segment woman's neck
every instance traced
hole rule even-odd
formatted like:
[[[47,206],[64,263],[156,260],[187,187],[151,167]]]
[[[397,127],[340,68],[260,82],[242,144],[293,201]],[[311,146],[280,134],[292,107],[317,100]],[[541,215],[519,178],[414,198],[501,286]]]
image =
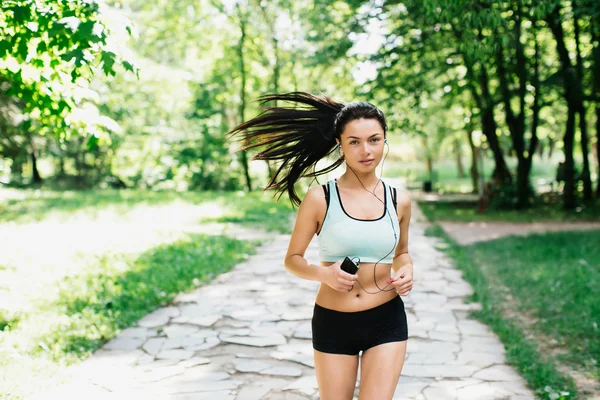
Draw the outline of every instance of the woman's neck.
[[[351,170],[347,169],[345,173],[338,179],[338,182],[341,182],[343,186],[353,188],[358,188],[362,189],[363,187],[370,191],[374,190],[379,182],[379,179],[376,175],[374,171],[370,173],[365,174],[355,173]]]

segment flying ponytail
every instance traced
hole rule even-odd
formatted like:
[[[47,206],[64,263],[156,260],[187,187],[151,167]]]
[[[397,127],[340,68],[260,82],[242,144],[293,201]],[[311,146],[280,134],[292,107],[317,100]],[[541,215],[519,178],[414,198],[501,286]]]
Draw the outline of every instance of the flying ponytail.
[[[293,205],[299,205],[301,201],[295,190],[295,184],[301,177],[314,177],[330,172],[339,166],[342,162],[341,158],[325,168],[312,172],[308,171],[315,166],[318,161],[331,153],[336,147],[336,136],[334,130],[336,116],[344,105],[336,102],[324,96],[320,97],[305,92],[294,92],[285,94],[268,94],[259,98],[263,112],[254,118],[241,124],[228,133],[234,135],[240,133],[243,144],[242,150],[265,146],[265,148],[253,157],[253,160],[278,160],[282,162],[265,189],[274,189],[280,197],[286,190]],[[301,107],[281,107],[265,106],[266,102],[283,101],[297,103]]]
[[[280,197],[286,191],[293,205],[299,205],[301,201],[295,190],[295,184],[301,177],[315,177],[328,173],[343,163],[343,157],[339,158],[329,165],[319,170],[309,171],[315,167],[318,161],[332,153],[337,147],[336,139],[339,139],[346,124],[354,119],[371,118],[379,121],[385,133],[387,128],[383,113],[373,105],[363,102],[350,103],[346,104],[337,102],[323,95],[318,96],[304,92],[293,92],[285,94],[267,94],[259,98],[262,113],[250,120],[242,123],[229,132],[230,136],[240,135],[239,139],[242,143],[242,150],[265,147],[251,159],[256,160],[277,160],[281,163],[265,189],[274,189]],[[279,101],[296,103],[295,107],[266,106],[266,102]]]

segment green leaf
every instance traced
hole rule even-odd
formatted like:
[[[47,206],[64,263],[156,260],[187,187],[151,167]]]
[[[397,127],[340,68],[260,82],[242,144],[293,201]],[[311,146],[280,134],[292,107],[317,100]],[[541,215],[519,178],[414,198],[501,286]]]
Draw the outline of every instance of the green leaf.
[[[30,64],[38,68],[43,68],[44,66],[44,62],[42,59],[36,58],[37,59],[32,59],[30,62]]]
[[[127,71],[133,72],[137,69],[131,63],[127,61],[123,61],[122,63],[124,67]]]
[[[88,140],[86,144],[89,151],[96,149],[98,146],[99,138],[95,135],[91,135]]]
[[[8,52],[12,47],[9,41],[5,40],[0,40],[0,58],[4,58]]]
[[[21,39],[18,44],[17,55],[19,59],[23,60],[27,59],[28,53],[29,53],[28,46],[28,42],[22,38]]]
[[[110,75],[115,75],[110,73],[112,73],[115,62],[115,57],[116,57],[115,53],[108,51],[103,51],[101,56],[102,68],[105,73],[105,74]]]
[[[37,52],[40,53],[44,53],[48,51],[48,47],[46,42],[42,40],[38,45],[37,48]]]
[[[18,25],[23,24],[31,19],[31,8],[26,6],[16,6],[12,8],[7,9],[13,12],[15,25]]]
[[[81,58],[83,55],[83,54],[82,50],[78,49],[74,49],[74,50],[69,51],[60,55],[60,58],[63,60],[67,62],[71,62],[73,59],[78,57],[78,54]]]
[[[95,23],[94,21],[87,21],[80,24],[77,31],[78,41],[85,42],[97,42],[101,39],[98,36],[93,34],[93,30]]]

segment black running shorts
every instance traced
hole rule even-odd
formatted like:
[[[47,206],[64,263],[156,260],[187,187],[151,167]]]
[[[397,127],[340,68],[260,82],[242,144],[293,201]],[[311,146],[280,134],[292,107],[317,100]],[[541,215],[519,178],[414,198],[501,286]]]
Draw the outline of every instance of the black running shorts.
[[[312,319],[312,340],[314,349],[321,352],[339,354],[356,355],[360,352],[384,343],[408,340],[407,320],[403,302],[399,295],[395,298],[374,308],[356,312],[344,312],[328,309],[315,304]]]

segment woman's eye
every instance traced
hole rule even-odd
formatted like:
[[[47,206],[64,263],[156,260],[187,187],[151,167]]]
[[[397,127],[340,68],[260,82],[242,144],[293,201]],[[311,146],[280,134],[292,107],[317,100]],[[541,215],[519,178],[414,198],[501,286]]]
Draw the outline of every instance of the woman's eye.
[[[353,144],[351,145],[356,144],[359,142],[357,141],[351,141],[350,144]]]
[[[381,140],[379,138],[375,138],[371,140],[374,142],[377,142]]]

